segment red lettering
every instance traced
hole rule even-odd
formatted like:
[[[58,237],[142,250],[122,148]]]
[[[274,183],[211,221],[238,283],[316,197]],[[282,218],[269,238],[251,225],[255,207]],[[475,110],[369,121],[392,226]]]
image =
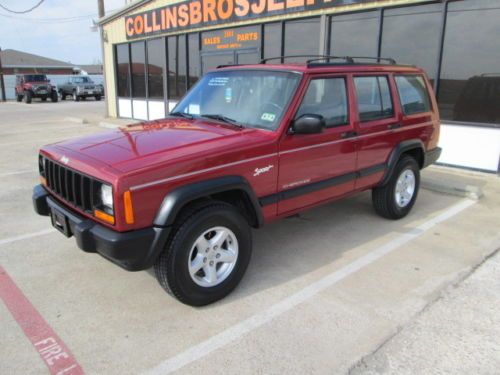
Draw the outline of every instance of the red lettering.
[[[233,0],[219,0],[217,7],[218,14],[221,20],[223,20],[227,19],[232,15],[234,8],[234,4]]]
[[[258,2],[256,2],[252,3],[251,8],[251,9],[254,14],[258,14],[262,13],[265,9],[266,5],[266,0],[258,0]]]
[[[167,10],[163,9],[161,11],[161,26],[164,31],[167,28],[166,23],[166,11]]]
[[[194,1],[190,3],[189,4],[190,24],[193,25],[200,23],[202,21],[201,4],[199,1]]]
[[[296,7],[300,7],[304,6],[304,0],[286,0],[286,5],[287,9],[290,8]]]
[[[134,23],[132,18],[127,18],[126,21],[126,32],[128,37],[132,37],[134,34]]]
[[[204,7],[203,8],[203,20],[204,22],[217,21],[217,17],[215,12],[216,4],[215,0],[205,0],[203,3]]]
[[[141,15],[137,15],[134,20],[134,24],[135,34],[138,35],[143,34],[144,30],[144,21]]]
[[[275,11],[284,9],[284,3],[282,2],[276,2],[280,0],[268,0],[268,11]]]
[[[153,11],[152,16],[152,24],[153,31],[159,31],[161,30],[161,26],[157,21],[157,12],[155,11]]]
[[[151,33],[152,31],[152,27],[149,23],[149,19],[148,15],[150,14],[144,14],[144,29],[145,33]]]
[[[175,7],[166,8],[166,28],[164,29],[176,28],[177,26],[177,7],[173,6]]]
[[[187,4],[181,4],[178,8],[178,19],[179,17],[178,23],[180,27],[183,27],[188,25],[189,21],[189,16],[188,12],[189,8],[188,8]]]

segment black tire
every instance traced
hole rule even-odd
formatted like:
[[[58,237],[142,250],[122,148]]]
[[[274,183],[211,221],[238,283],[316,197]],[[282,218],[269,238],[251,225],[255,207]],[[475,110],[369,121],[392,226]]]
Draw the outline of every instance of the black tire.
[[[372,192],[372,201],[376,212],[381,216],[388,219],[396,220],[405,217],[411,210],[416,200],[418,194],[420,182],[420,169],[418,163],[412,156],[404,155],[397,163],[395,168],[387,184],[373,189]],[[414,191],[408,203],[404,206],[398,205],[396,198],[396,187],[398,179],[402,173],[408,169],[412,171],[415,179]]]
[[[238,209],[224,202],[209,201],[196,206],[183,210],[171,233],[163,252],[156,261],[154,266],[155,274],[161,286],[170,294],[183,303],[193,306],[201,306],[209,304],[221,299],[231,292],[238,284],[243,276],[250,261],[252,246],[252,238],[250,226]],[[220,284],[210,287],[203,287],[194,282],[188,268],[190,251],[197,239],[207,230],[220,226],[230,229],[234,234],[238,243],[238,254],[236,262],[230,274]]]
[[[51,96],[51,101],[54,103],[58,102],[59,97],[57,91],[52,91]]]
[[[96,95],[95,98],[96,101],[101,101],[101,95]]]
[[[16,98],[17,102],[21,102],[23,99],[23,95],[18,95],[16,91]]]
[[[30,104],[32,101],[32,95],[31,91],[25,91],[24,94],[24,101],[26,104]]]
[[[47,101],[47,97],[42,97],[40,98],[42,102],[46,102]]]
[[[73,100],[77,102],[81,101],[80,100],[80,96],[77,95],[76,92],[73,92]]]
[[[66,96],[63,90],[60,90],[60,92],[61,100],[65,100],[66,98]]]

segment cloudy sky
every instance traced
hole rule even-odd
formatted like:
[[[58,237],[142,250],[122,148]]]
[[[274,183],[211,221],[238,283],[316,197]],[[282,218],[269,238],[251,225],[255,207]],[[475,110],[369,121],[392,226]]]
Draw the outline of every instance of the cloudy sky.
[[[87,64],[101,61],[99,37],[98,32],[92,32],[90,28],[92,19],[97,19],[97,0],[45,0],[40,7],[25,15],[12,14],[0,8],[0,48],[5,49],[14,49],[77,64]],[[22,11],[30,8],[40,0],[0,0],[0,4],[15,11]],[[124,6],[126,0],[104,0],[106,13]]]

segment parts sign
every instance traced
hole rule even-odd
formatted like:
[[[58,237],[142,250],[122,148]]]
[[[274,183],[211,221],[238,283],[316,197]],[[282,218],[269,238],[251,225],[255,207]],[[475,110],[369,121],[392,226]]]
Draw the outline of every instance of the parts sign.
[[[210,25],[220,24],[288,13],[293,13],[355,4],[376,3],[381,0],[189,0],[125,17],[125,24],[127,39],[132,39],[146,36],[171,32]]]

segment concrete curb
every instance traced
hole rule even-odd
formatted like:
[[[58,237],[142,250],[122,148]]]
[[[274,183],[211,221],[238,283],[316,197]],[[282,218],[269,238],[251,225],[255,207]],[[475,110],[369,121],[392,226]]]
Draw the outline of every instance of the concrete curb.
[[[483,196],[483,186],[487,183],[484,180],[466,175],[459,175],[455,173],[450,173],[446,171],[435,168],[424,171],[422,174],[421,181],[421,187],[428,190],[440,193],[469,198],[469,199],[478,200]]]
[[[117,129],[121,127],[122,125],[117,124],[113,124],[113,123],[101,121],[98,125],[101,127],[111,129]]]
[[[73,117],[72,117],[65,117],[64,120],[65,121],[81,124],[86,124],[90,122],[85,118]]]

